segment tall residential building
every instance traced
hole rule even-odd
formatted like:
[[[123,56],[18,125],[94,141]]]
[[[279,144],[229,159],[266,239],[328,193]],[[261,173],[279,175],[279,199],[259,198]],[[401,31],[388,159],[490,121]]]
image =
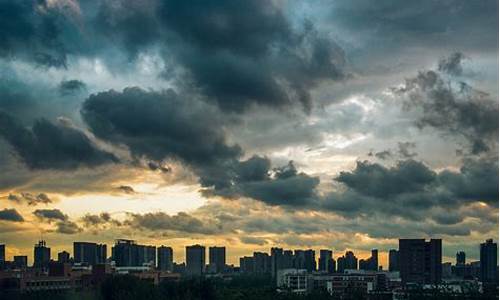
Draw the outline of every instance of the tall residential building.
[[[442,274],[442,239],[432,239],[427,242],[423,239],[400,239],[399,242],[400,276],[403,284],[409,283],[436,284],[441,282]]]
[[[283,269],[283,265],[284,253],[282,248],[278,248],[275,247],[271,248],[271,274],[273,278],[276,278],[278,270],[279,270]]]
[[[330,273],[334,273],[335,271],[335,261],[333,258],[333,252],[330,250],[323,249],[321,250],[320,251],[320,256],[318,266],[318,270],[321,271]]]
[[[460,251],[456,253],[456,265],[465,265],[466,263],[466,255],[464,251]]]
[[[399,255],[399,251],[395,249],[391,249],[390,251],[389,249],[389,271],[392,272],[398,271],[400,270]]]
[[[359,269],[361,270],[365,270],[378,271],[378,250],[376,249],[372,249],[371,253],[371,257],[367,259],[361,259],[359,262]]]
[[[245,256],[240,258],[240,272],[243,273],[249,274],[254,272],[254,257]]]
[[[315,251],[313,250],[310,249],[306,250],[295,250],[294,255],[294,267],[297,269],[305,269],[309,272],[312,272],[316,270],[316,268]]]
[[[353,270],[357,270],[358,268],[358,260],[357,258],[352,251],[346,251],[345,255],[337,259],[337,271],[340,273],[344,273],[344,271],[349,269]]]
[[[173,249],[170,247],[161,246],[157,248],[158,268],[160,270],[173,272]]]
[[[90,265],[101,264],[106,262],[107,254],[107,246],[104,244],[100,244],[89,242],[73,242],[73,247],[74,263],[81,263]]]
[[[28,257],[26,256],[14,256],[14,264],[15,268],[22,269],[26,269],[28,265]]]
[[[34,262],[33,266],[36,268],[40,268],[47,269],[51,258],[51,251],[49,247],[46,247],[46,243],[44,240],[40,240],[34,247]]]
[[[220,273],[224,271],[226,266],[226,248],[224,247],[219,247],[215,246],[213,247],[209,247],[209,265],[214,269],[212,270],[216,273]]]
[[[154,246],[140,245],[132,240],[119,239],[115,241],[115,244],[112,249],[112,257],[118,267],[127,266],[142,266],[146,264],[152,266],[156,266],[156,247]]]
[[[61,263],[69,263],[70,259],[70,255],[67,251],[63,251],[58,253],[58,262]]]
[[[191,246],[186,246],[186,271],[187,275],[194,276],[199,276],[204,273],[205,265],[205,247],[200,245],[195,245]]]
[[[261,252],[254,252],[253,254],[254,268],[254,273],[261,274],[270,274],[271,270],[271,258],[267,253]]]
[[[483,283],[492,283],[497,282],[498,278],[497,279],[498,272],[497,259],[497,243],[494,243],[492,239],[489,239],[484,242],[480,244],[480,278]]]

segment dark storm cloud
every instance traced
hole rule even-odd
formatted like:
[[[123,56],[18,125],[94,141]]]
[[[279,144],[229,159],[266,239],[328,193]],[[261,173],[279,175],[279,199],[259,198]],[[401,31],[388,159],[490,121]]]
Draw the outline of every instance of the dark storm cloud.
[[[137,88],[126,88],[122,92],[110,91],[91,95],[85,102],[82,109],[82,116],[96,136],[114,143],[127,145],[136,158],[145,157],[156,162],[155,167],[166,159],[174,159],[186,164],[197,174],[205,195],[216,195],[230,197],[245,196],[273,204],[297,204],[305,201],[314,196],[314,191],[320,180],[297,171],[293,164],[281,169],[271,169],[270,162],[267,158],[255,156],[245,161],[239,160],[243,153],[239,145],[228,145],[225,136],[224,124],[219,111],[206,104],[178,94],[171,90],[160,92],[147,91]]]
[[[10,209],[4,208],[6,209],[0,210],[0,221],[23,222],[24,222],[24,218],[18,213],[16,209]]]
[[[49,8],[46,1],[18,1],[0,0],[0,36],[2,36],[0,43],[0,56],[10,58],[24,58],[44,66],[67,67],[67,50],[61,36],[64,26],[69,24],[63,15],[59,12]]]
[[[498,49],[498,1],[494,0],[474,1],[463,0],[445,1],[426,0],[415,2],[392,0],[373,1],[367,0],[343,0],[333,2],[331,20],[337,25],[347,29],[354,34],[362,34],[394,43],[397,47],[412,46],[424,43],[432,47],[434,42],[440,41],[439,45],[447,44],[474,47],[482,50],[486,48],[496,50]],[[463,36],[467,36],[467,40],[464,40]]]
[[[488,94],[475,89],[464,82],[456,80],[453,75],[457,72],[461,59],[455,62],[449,62],[455,60],[456,53],[445,64],[454,66],[442,67],[443,71],[450,73],[451,77],[445,77],[442,73],[431,70],[419,72],[418,76],[406,80],[404,86],[392,89],[396,95],[405,96],[405,108],[417,113],[416,125],[421,128],[429,127],[434,128],[448,135],[461,136],[469,142],[472,154],[477,154],[496,150],[498,146],[498,103],[492,99]]]
[[[170,36],[176,41],[171,51],[180,62],[182,66],[188,70],[196,86],[202,89],[205,94],[214,98],[222,109],[228,110],[241,111],[254,104],[261,104],[273,107],[284,107],[299,102],[307,112],[311,109],[312,103],[309,92],[313,88],[321,81],[331,79],[337,80],[345,76],[343,72],[344,56],[343,51],[332,41],[321,36],[310,22],[305,22],[300,29],[295,29],[279,7],[271,1],[262,0],[237,2],[224,0],[220,1],[199,1],[188,3],[184,1],[169,0],[162,2],[159,8],[160,19]]]
[[[85,89],[86,87],[85,83],[79,80],[73,79],[71,80],[65,80],[61,81],[58,88],[59,88],[59,93],[64,96],[65,95],[70,95],[75,94]]]
[[[498,206],[498,201],[499,197],[498,190],[498,160],[482,159],[475,160],[471,159],[466,159],[459,173],[444,171],[439,174],[439,182],[457,197],[461,199],[478,200],[494,205]]]
[[[77,129],[61,122],[54,124],[44,119],[37,120],[31,129],[27,129],[11,116],[4,112],[0,111],[0,134],[14,149],[24,163],[31,169],[74,169],[80,166],[87,166],[91,167],[113,162],[117,162],[117,158],[113,155],[97,148],[94,144],[84,133]]]
[[[35,206],[39,204],[47,204],[52,203],[52,200],[51,200],[46,193],[33,194],[26,192],[22,192],[22,193],[15,195],[17,194],[9,194],[7,198],[8,200],[13,201],[19,203],[25,203],[31,206]]]
[[[389,196],[409,192],[416,192],[423,191],[426,185],[434,181],[436,174],[420,162],[412,160],[401,161],[394,167],[389,169],[379,164],[372,164],[368,162],[357,162],[357,166],[353,172],[341,172],[336,180],[351,188],[356,190],[365,195],[378,197]]]
[[[75,234],[83,231],[84,230],[75,223],[71,221],[67,220],[65,221],[57,222],[55,231],[58,233],[65,234]]]
[[[310,176],[304,173],[298,172],[292,161],[286,166],[270,170],[270,161],[266,158],[254,156],[248,160],[240,163],[236,169],[236,176],[234,179],[235,184],[225,189],[216,190],[215,194],[232,197],[248,197],[260,200],[268,204],[273,205],[308,206],[317,198],[316,188],[319,183],[319,178]]]
[[[470,215],[469,210],[463,211],[454,216],[449,212],[478,201],[486,202],[492,208],[498,205],[498,161],[489,159],[482,159],[466,160],[459,173],[447,170],[437,173],[431,170],[422,163],[410,159],[398,162],[394,167],[389,168],[376,163],[358,162],[357,166],[352,172],[342,172],[335,180],[343,183],[348,189],[328,194],[324,200],[323,205],[327,208],[348,216],[364,215],[369,212],[384,215],[401,216],[409,220],[419,220],[423,218],[430,218],[441,224],[454,224],[463,220],[465,216]]]

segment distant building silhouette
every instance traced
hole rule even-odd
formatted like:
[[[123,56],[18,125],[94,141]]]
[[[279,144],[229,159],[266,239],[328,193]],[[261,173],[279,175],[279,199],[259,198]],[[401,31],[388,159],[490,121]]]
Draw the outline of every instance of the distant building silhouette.
[[[213,247],[209,247],[209,264],[213,270],[214,273],[220,273],[224,271],[225,270],[226,262],[226,248],[224,247],[219,247],[215,246]]]
[[[339,273],[343,273],[344,271],[349,269],[353,270],[357,270],[358,268],[358,260],[357,258],[352,251],[346,251],[345,255],[337,259],[337,270]]]
[[[497,259],[498,261],[497,252],[497,243],[494,243],[492,239],[488,239],[483,243],[480,244],[480,278],[483,283],[493,283],[498,281],[498,272]]]
[[[297,269],[304,269],[308,271],[309,272],[315,271],[316,270],[316,266],[315,251],[310,249],[306,250],[295,250],[294,253],[294,267]]]
[[[361,259],[359,262],[359,269],[361,270],[365,270],[378,271],[378,250],[376,249],[372,249],[371,253],[371,257],[365,260],[366,259]]]
[[[441,239],[432,239],[428,242],[423,239],[399,239],[400,274],[402,283],[436,284],[441,282],[442,274],[442,243]]]
[[[465,265],[466,263],[466,255],[464,251],[460,251],[456,253],[456,265]]]
[[[34,247],[34,262],[33,266],[36,268],[47,269],[49,263],[51,259],[51,250],[50,248],[46,246],[46,242],[44,240],[40,240]]]
[[[141,266],[146,264],[156,266],[156,247],[152,246],[142,245],[136,244],[136,242],[132,240],[118,239],[112,249],[112,257],[118,267]]]
[[[318,270],[321,271],[330,273],[334,273],[336,268],[335,267],[335,261],[333,258],[333,253],[331,250],[323,249],[321,250],[320,251],[320,257],[318,263]]]
[[[205,247],[200,245],[195,245],[191,246],[186,246],[186,274],[192,276],[199,276],[203,274],[205,270]]]
[[[399,251],[395,249],[391,249],[390,251],[389,249],[389,271],[391,272],[395,272],[400,270],[399,255]]]
[[[58,253],[58,262],[63,263],[69,263],[70,261],[70,255],[67,251],[63,251]]]
[[[161,246],[157,248],[158,268],[160,270],[173,272],[173,250],[171,247]]]
[[[106,262],[107,254],[107,246],[104,244],[100,244],[89,242],[73,242],[73,247],[74,263],[81,263],[91,265],[101,264]]]
[[[14,256],[14,264],[15,268],[22,269],[23,269],[27,268],[28,264],[28,257],[26,256]]]
[[[254,273],[259,274],[269,274],[271,271],[271,257],[267,254],[269,253],[259,252],[254,252],[253,255],[254,269]]]
[[[255,266],[254,259],[253,255],[252,257],[248,256],[245,256],[240,258],[240,272],[243,273],[249,274],[254,272]]]
[[[271,273],[273,278],[276,278],[278,270],[280,270],[284,268],[283,264],[284,260],[284,256],[283,249],[281,248],[274,247],[272,248],[271,249]]]

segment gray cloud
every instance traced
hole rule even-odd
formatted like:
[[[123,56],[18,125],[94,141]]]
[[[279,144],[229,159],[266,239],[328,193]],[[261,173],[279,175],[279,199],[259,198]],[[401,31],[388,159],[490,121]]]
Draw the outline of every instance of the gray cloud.
[[[91,167],[107,163],[117,162],[117,158],[113,155],[97,148],[91,140],[82,132],[74,127],[70,127],[61,122],[54,124],[44,119],[37,120],[31,130],[26,128],[15,119],[3,111],[0,111],[0,134],[16,151],[19,156],[26,165],[33,169],[74,169],[80,166],[87,166]]]
[[[117,189],[124,193],[129,194],[135,194],[135,190],[130,186],[122,185],[118,187],[117,188]]]
[[[54,231],[58,233],[65,234],[75,234],[83,231],[83,229],[78,226],[78,224],[70,220],[68,215],[64,214],[63,212],[58,209],[36,209],[33,213],[37,218],[50,224],[54,224],[55,228],[48,231]]]
[[[6,209],[0,210],[0,220],[6,221],[17,222],[24,222],[24,218],[18,213],[16,209],[10,209],[4,208]]]
[[[58,209],[38,209],[33,212],[35,216],[41,219],[47,220],[49,222],[56,221],[56,220],[60,221],[64,221],[68,220],[68,216],[64,214]]]
[[[472,154],[477,154],[498,149],[498,103],[490,98],[488,94],[475,89],[462,81],[458,81],[452,77],[448,80],[439,72],[430,70],[421,72],[415,77],[407,80],[403,87],[393,89],[396,95],[406,96],[405,105],[406,109],[416,111],[417,115],[416,125],[421,128],[429,127],[434,128],[446,134],[465,138],[469,142]],[[456,54],[443,63],[448,66],[440,68],[454,76],[459,67],[461,58],[456,61]]]
[[[274,204],[280,204],[304,202],[313,195],[319,180],[298,172],[292,163],[284,169],[270,170],[270,161],[266,158],[255,156],[245,161],[238,160],[244,154],[238,145],[228,145],[225,136],[224,123],[218,110],[205,104],[180,95],[171,90],[160,92],[149,92],[136,88],[128,88],[120,92],[110,91],[92,95],[85,101],[82,111],[83,118],[96,136],[114,143],[127,145],[137,159],[143,157],[160,162],[166,159],[179,160],[191,167],[198,176],[205,195],[217,195],[230,197],[245,196]]]
[[[123,224],[136,228],[157,231],[173,231],[197,234],[215,234],[221,232],[221,227],[216,223],[210,222],[207,220],[202,220],[183,212],[181,212],[175,215],[169,215],[162,212],[155,213],[137,214],[129,213],[128,218]]]
[[[7,198],[8,200],[13,201],[19,203],[25,203],[31,206],[35,206],[39,204],[47,204],[52,203],[52,201],[48,196],[48,195],[44,193],[40,193],[35,195],[27,192],[23,192],[17,195],[15,194],[9,194]]]
[[[58,88],[59,88],[59,93],[64,96],[67,95],[71,95],[76,94],[80,92],[86,88],[86,86],[84,82],[76,79],[71,79],[73,80],[65,80],[61,81]]]

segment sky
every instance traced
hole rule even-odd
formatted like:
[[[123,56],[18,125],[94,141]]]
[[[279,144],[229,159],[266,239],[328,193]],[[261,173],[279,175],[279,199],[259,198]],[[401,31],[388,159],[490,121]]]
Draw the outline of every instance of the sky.
[[[175,261],[184,261],[184,247],[191,244],[226,245],[229,263],[238,264],[238,257],[278,246],[289,249],[333,249],[335,258],[352,249],[359,258],[367,258],[372,247],[379,249],[382,263],[387,266],[387,250],[398,247],[398,238],[442,238],[444,261],[454,261],[455,252],[465,250],[470,261],[479,259],[479,243],[498,235],[498,0],[426,0],[415,2],[399,0],[301,0],[208,1],[152,0],[0,0],[0,229],[0,242],[7,245],[7,260],[14,255],[27,255],[32,262],[33,245],[42,237],[52,249],[52,256],[63,249],[72,252],[72,241],[105,242],[110,247],[116,238],[128,238],[144,244],[172,246]]]

